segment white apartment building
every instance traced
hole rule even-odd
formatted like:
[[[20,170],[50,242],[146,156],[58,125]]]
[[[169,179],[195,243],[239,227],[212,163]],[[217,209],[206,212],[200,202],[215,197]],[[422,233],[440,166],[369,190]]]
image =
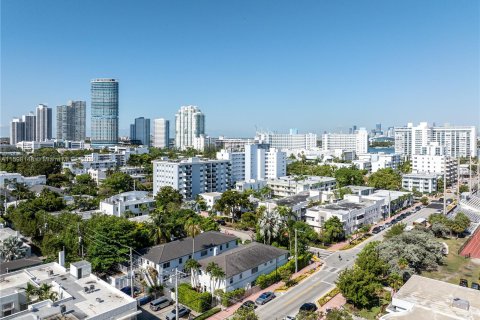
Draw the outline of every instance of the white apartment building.
[[[238,238],[234,236],[214,231],[209,231],[198,234],[194,240],[190,237],[143,249],[140,258],[140,265],[145,269],[150,267],[156,269],[159,275],[158,281],[162,283],[168,279],[171,274],[174,274],[175,269],[183,270],[185,263],[188,259],[193,259],[200,262],[204,259],[212,256],[216,256],[237,247]]]
[[[303,177],[299,179],[293,176],[285,176],[274,179],[267,180],[267,186],[271,188],[273,193],[273,196],[280,197],[292,196],[301,192],[313,190],[320,191],[330,191],[336,188],[336,179],[332,177],[309,176]]]
[[[321,205],[307,208],[305,216],[306,223],[313,227],[316,231],[321,232],[324,222],[333,217],[338,217],[343,224],[343,227],[346,235],[350,234],[364,225],[373,224],[381,220],[382,218],[382,205],[383,201],[379,201],[365,200],[362,196],[354,195],[345,195],[343,200],[333,204]]]
[[[60,258],[63,262],[43,264],[25,269],[0,275],[0,316],[2,320],[25,319],[58,319],[111,320],[134,320],[140,312],[137,308],[137,300],[131,297],[110,285],[91,273],[91,264],[86,261],[71,262],[69,270],[64,267],[64,254]],[[28,302],[25,289],[28,283],[38,288],[43,283],[51,285],[51,291],[57,294],[57,300],[41,300],[36,297],[31,297],[35,300]]]
[[[255,180],[251,180],[237,181],[235,184],[235,189],[238,191],[242,192],[248,190],[255,190],[257,191],[261,189],[266,186],[267,186],[267,181],[265,180]]]
[[[182,106],[175,116],[175,144],[176,148],[183,150],[194,146],[194,138],[198,137],[202,134],[205,134],[205,116],[197,106]]]
[[[153,161],[153,193],[157,194],[161,187],[168,186],[180,191],[184,198],[188,200],[194,199],[198,194],[208,192],[224,192],[231,186],[231,163],[227,160],[215,160],[201,159],[194,157],[193,158],[178,160],[157,160]]]
[[[207,193],[202,193],[198,195],[205,201],[207,208],[207,210],[211,210],[217,201],[221,198],[222,194],[223,193],[217,192],[211,192]]]
[[[226,150],[235,152],[236,151],[244,151],[244,149],[245,145],[250,144],[256,144],[255,139],[249,138],[227,138],[224,136],[219,136],[216,142],[216,145],[218,149],[224,149]],[[267,146],[265,147],[268,147],[268,143]]]
[[[395,153],[391,154],[381,153],[368,153],[366,154],[360,154],[356,157],[358,157],[358,161],[353,162],[355,165],[362,166],[362,161],[366,161],[370,163],[370,165],[363,163],[364,168],[370,167],[369,172],[374,173],[379,170],[389,168],[396,170],[398,169],[401,163],[401,155]]]
[[[264,145],[254,144],[248,144],[244,146],[244,151],[238,151],[234,152],[223,149],[217,153],[217,159],[222,160],[227,160],[231,161],[231,173],[232,183],[243,181],[274,179],[286,175],[286,153],[273,148],[267,150]]]
[[[12,173],[4,171],[0,171],[0,187],[3,188],[7,186],[8,184],[17,183],[22,183],[30,187],[37,185],[45,185],[46,183],[46,176],[44,175],[25,177],[18,173]]]
[[[409,174],[402,175],[402,188],[411,191],[416,190],[423,193],[431,193],[437,191],[437,183],[438,179],[442,177],[442,174],[434,173],[413,173]]]
[[[203,151],[208,148],[212,147],[216,147],[217,138],[206,136],[205,134],[201,134],[197,137],[193,137],[193,143],[192,147],[196,150],[199,151]]]
[[[52,109],[40,103],[36,109],[36,126],[35,124],[36,133],[35,135],[36,141],[44,141],[52,139],[52,126],[53,122],[52,117]]]
[[[423,154],[429,143],[433,142],[444,148],[445,155],[454,158],[461,157],[476,156],[476,130],[475,126],[451,126],[447,125],[442,127],[429,126],[427,122],[420,122],[419,126],[414,126],[412,122],[403,127],[395,127],[395,152],[410,157],[413,155]]]
[[[255,281],[261,274],[269,274],[288,262],[288,251],[256,242],[239,247],[222,254],[204,259],[199,261],[200,265],[200,269],[195,272],[195,276],[192,285],[205,292],[209,292],[213,294],[216,290],[220,289],[227,292],[242,288],[246,290],[251,288],[255,285]],[[225,274],[223,278],[213,281],[212,277],[206,270],[209,263],[216,263]]]
[[[153,197],[151,197],[147,191],[129,191],[131,192],[126,192],[115,195],[109,198],[105,199],[100,202],[100,211],[105,214],[121,217],[127,210],[136,216],[143,215],[147,215],[155,206],[155,201]]]
[[[48,141],[22,141],[17,143],[16,146],[18,148],[25,152],[29,153],[33,153],[35,151],[42,148],[54,148],[55,146],[55,141],[51,140],[46,140]]]
[[[123,162],[120,158],[123,156],[119,154],[107,154],[91,153],[93,154],[86,155],[82,158],[74,159],[72,161],[62,162],[62,169],[68,169],[75,175],[90,173],[89,171],[90,169],[97,170],[104,170],[113,169],[120,165]]]
[[[325,195],[320,191],[305,191],[296,194],[278,199],[270,199],[258,202],[258,207],[264,206],[267,212],[272,212],[278,207],[285,207],[291,210],[291,211],[295,216],[297,220],[301,220],[304,216],[307,208],[312,202],[316,202],[318,201],[325,200]]]
[[[361,128],[354,133],[328,133],[322,135],[322,146],[323,150],[332,150],[354,151],[358,154],[363,154],[368,152],[368,132],[365,128]]]
[[[104,181],[107,177],[107,171],[109,170],[104,168],[96,169],[91,168],[87,170],[87,174],[89,174],[93,181],[94,181],[98,184],[97,185]]]
[[[444,155],[444,148],[438,146],[438,143],[434,143],[427,146],[425,154],[417,155],[412,155],[411,159],[412,165],[412,173],[421,174],[437,174],[442,176],[446,174],[447,183],[450,184],[457,180],[457,162],[454,158],[450,157]]]
[[[157,118],[159,119],[154,119],[154,133],[153,146],[157,148],[168,148],[169,146],[170,134],[170,125],[169,120],[168,120],[161,118]]]
[[[269,144],[271,148],[275,148],[283,151],[286,149],[291,150],[304,149],[308,149],[315,148],[317,143],[317,135],[313,133],[299,134],[296,129],[290,129],[290,132],[287,134],[267,132],[257,132],[255,139],[258,143],[264,143]]]

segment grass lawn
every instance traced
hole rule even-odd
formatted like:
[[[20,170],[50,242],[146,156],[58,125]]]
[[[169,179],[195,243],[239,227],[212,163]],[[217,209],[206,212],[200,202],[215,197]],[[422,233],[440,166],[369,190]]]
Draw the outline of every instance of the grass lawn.
[[[449,254],[444,260],[444,264],[437,269],[439,270],[432,272],[423,272],[422,275],[423,276],[448,282],[458,285],[461,278],[468,280],[469,286],[471,286],[471,282],[475,282],[479,283],[480,271],[480,264],[473,263],[471,259],[466,259],[463,257],[458,255],[458,250],[463,243],[467,240],[466,238],[460,239],[451,238],[442,240],[444,242],[449,246]]]

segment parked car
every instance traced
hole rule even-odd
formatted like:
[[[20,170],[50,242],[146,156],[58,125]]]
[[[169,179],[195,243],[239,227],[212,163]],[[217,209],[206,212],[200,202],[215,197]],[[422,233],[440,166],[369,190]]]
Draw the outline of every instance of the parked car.
[[[380,227],[376,227],[372,229],[372,233],[374,234],[378,234],[382,229]]]
[[[141,306],[146,304],[150,302],[151,300],[152,302],[153,297],[150,295],[146,296],[144,296],[137,299],[139,305]]]
[[[217,223],[223,226],[227,225],[226,224],[226,221],[222,219],[218,219],[220,220],[216,220]]]
[[[127,286],[119,290],[126,294],[130,296],[131,294],[131,287],[129,286]],[[134,287],[134,295],[136,295],[140,293],[140,289],[138,287]]]
[[[150,309],[154,311],[157,311],[166,307],[172,304],[173,301],[165,297],[161,297],[157,299],[150,302]]]
[[[275,298],[275,296],[273,292],[263,292],[255,301],[255,303],[258,305],[262,305],[270,301]]]
[[[471,288],[473,289],[480,290],[480,285],[478,283],[474,282],[471,283]]]
[[[190,315],[191,310],[183,306],[179,306],[179,313],[178,311],[179,317],[183,317],[188,315],[189,313]],[[168,320],[177,320],[176,317],[176,312],[175,307],[173,310],[166,315],[165,319]]]
[[[257,308],[257,306],[253,301],[249,300],[248,300],[244,302],[243,303],[239,308],[240,309],[253,309]]]
[[[299,312],[305,311],[310,312],[316,311],[317,309],[317,308],[316,304],[312,303],[305,303],[299,308]]]
[[[460,279],[460,281],[459,285],[463,287],[468,287],[468,280],[464,279]]]

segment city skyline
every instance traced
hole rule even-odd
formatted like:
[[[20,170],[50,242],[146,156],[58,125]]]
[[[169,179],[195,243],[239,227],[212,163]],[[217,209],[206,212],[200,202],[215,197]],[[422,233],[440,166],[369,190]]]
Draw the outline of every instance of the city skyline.
[[[287,133],[289,128],[298,128],[301,132],[346,131],[353,124],[369,128],[380,122],[388,126],[424,121],[462,125],[474,124],[464,114],[478,115],[479,95],[479,48],[475,45],[478,35],[478,2],[465,2],[460,6],[453,1],[437,5],[434,1],[391,3],[376,1],[364,1],[350,4],[305,2],[301,4],[284,3],[280,5],[248,3],[226,5],[220,2],[179,4],[144,1],[142,7],[131,3],[115,5],[110,1],[99,3],[87,0],[81,4],[49,0],[41,3],[33,1],[2,1],[2,69],[1,136],[8,136],[11,119],[32,110],[38,103],[46,103],[51,109],[69,100],[87,100],[87,135],[91,135],[89,80],[99,77],[111,77],[119,80],[122,84],[119,100],[120,135],[128,135],[129,124],[137,117],[174,119],[175,112],[182,105],[198,105],[209,118],[207,135],[252,136],[256,128]],[[65,12],[73,12],[86,18],[83,24],[61,24],[68,16]],[[112,36],[105,38],[95,32],[100,16],[111,23],[100,25]],[[44,17],[42,23],[33,25],[34,18],[40,11]],[[225,120],[225,115],[231,116],[235,121]],[[133,23],[124,23],[131,17]]]

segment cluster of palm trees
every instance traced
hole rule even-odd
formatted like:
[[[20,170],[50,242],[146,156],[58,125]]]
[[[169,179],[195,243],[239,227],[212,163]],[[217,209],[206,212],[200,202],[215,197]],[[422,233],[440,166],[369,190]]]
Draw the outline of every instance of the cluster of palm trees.
[[[26,287],[24,288],[28,304],[29,303],[39,301],[43,301],[49,299],[52,301],[56,301],[58,298],[58,293],[54,291],[52,291],[52,285],[45,283],[44,283],[39,286],[33,285],[32,283],[28,282]]]
[[[265,244],[271,244],[272,239],[279,237],[281,234],[285,233],[290,234],[288,227],[288,222],[294,219],[292,210],[290,208],[282,206],[278,206],[273,210],[266,210],[266,207],[260,207],[258,211],[259,221],[258,219],[259,234],[263,239]]]

